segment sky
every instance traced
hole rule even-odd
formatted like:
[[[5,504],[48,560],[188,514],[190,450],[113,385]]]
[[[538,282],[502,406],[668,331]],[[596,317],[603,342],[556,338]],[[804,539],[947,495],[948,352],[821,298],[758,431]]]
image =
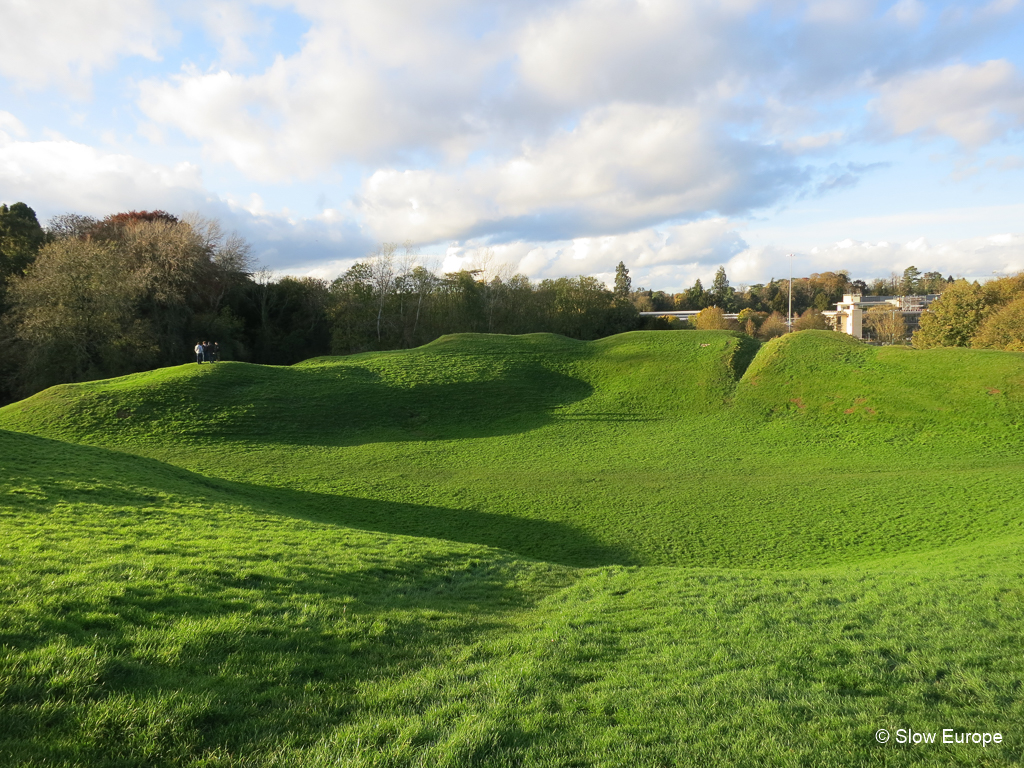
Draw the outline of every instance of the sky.
[[[259,263],[276,273],[334,278],[385,242],[407,243],[423,264],[442,270],[500,265],[535,279],[586,274],[610,281],[618,262],[626,263],[636,286],[679,292],[699,278],[707,285],[722,264],[733,286],[844,268],[854,278],[886,277],[909,266],[977,279],[1024,270],[1024,1],[793,0],[358,0],[176,0],[0,0],[0,203],[26,202],[45,221],[66,211],[101,217],[118,211],[159,209],[214,217],[249,240]]]

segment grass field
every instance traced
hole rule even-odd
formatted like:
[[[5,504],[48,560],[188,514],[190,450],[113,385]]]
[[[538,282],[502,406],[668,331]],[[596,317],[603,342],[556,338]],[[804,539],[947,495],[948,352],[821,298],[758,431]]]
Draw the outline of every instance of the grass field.
[[[638,332],[585,343],[550,335],[446,337],[417,350],[317,359],[284,369],[233,363],[182,366],[106,381],[55,387],[0,412],[0,765],[310,766],[1017,765],[1024,759],[1024,566],[1024,440],[1024,354],[957,349],[874,348],[829,332],[803,332],[758,345],[728,332]],[[1001,744],[896,744],[900,730],[1002,733]],[[891,730],[890,744],[875,741],[878,728]]]

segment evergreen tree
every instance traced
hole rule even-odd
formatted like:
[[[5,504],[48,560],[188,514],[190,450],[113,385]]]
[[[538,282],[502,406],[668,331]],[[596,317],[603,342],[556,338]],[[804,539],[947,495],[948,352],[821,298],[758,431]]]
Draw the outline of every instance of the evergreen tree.
[[[695,282],[693,286],[687,290],[687,302],[691,310],[698,310],[707,306],[708,302],[708,297],[699,278]]]
[[[733,298],[734,294],[734,290],[730,287],[724,266],[720,266],[716,272],[712,287],[710,292],[713,300],[716,304],[726,310],[732,309],[734,303]]]
[[[12,276],[21,275],[32,262],[37,252],[46,240],[46,236],[37,219],[35,211],[23,202],[17,202],[9,206],[0,203],[0,300],[2,300],[4,286]]]
[[[923,274],[920,280],[919,289],[922,294],[929,294],[940,293],[946,288],[946,280],[942,277],[940,272],[932,271]]]
[[[629,302],[631,290],[631,280],[628,269],[625,267],[624,263],[620,261],[616,268],[614,284],[614,294],[616,303],[624,303]]]
[[[903,295],[913,295],[919,293],[920,283],[920,278],[921,272],[914,266],[910,266],[904,270],[901,285],[901,291]]]

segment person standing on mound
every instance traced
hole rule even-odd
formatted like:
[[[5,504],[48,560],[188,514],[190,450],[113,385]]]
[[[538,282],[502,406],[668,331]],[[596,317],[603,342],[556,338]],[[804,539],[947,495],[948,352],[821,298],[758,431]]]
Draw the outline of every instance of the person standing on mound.
[[[197,364],[203,364],[204,354],[203,346],[201,342],[197,342],[195,349],[196,354],[197,358]]]

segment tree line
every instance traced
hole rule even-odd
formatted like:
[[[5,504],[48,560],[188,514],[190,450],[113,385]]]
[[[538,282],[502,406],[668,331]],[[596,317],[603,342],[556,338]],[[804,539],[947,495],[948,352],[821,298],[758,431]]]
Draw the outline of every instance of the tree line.
[[[467,269],[441,274],[422,265],[409,248],[386,243],[333,282],[311,277],[273,277],[268,270],[255,268],[248,242],[223,232],[217,221],[196,216],[178,217],[163,211],[130,211],[99,219],[75,214],[58,215],[43,227],[27,204],[0,205],[0,403],[23,397],[55,384],[92,380],[186,362],[197,341],[217,341],[223,358],[284,366],[315,356],[414,347],[453,332],[519,333],[549,331],[580,339],[591,339],[644,327],[627,289],[614,292],[592,276],[565,277],[535,282],[504,269]]]
[[[407,246],[385,243],[333,281],[309,277],[275,277],[256,266],[247,241],[224,232],[217,221],[197,216],[178,217],[163,211],[129,211],[100,219],[76,214],[59,215],[42,226],[29,205],[0,205],[0,403],[23,397],[55,384],[104,378],[188,361],[196,341],[217,341],[224,358],[285,366],[314,356],[416,347],[445,334],[464,332],[508,333],[551,332],[586,340],[636,329],[731,328],[765,339],[788,332],[789,279],[733,288],[722,266],[708,290],[699,281],[677,295],[633,287],[627,267],[619,263],[612,289],[588,275],[535,281],[487,263],[445,274],[429,268]],[[869,284],[851,279],[846,271],[817,273],[792,280],[793,330],[828,327],[821,312],[847,293],[905,294],[950,292],[960,304],[946,317],[943,302],[935,303],[937,320],[922,321],[921,344],[1015,344],[1004,340],[1024,313],[998,281],[965,287],[937,273],[909,269]],[[639,311],[702,310],[691,323],[639,316]],[[981,327],[1003,307],[1007,313]],[[738,313],[739,320],[725,319],[725,313]],[[972,320],[964,325],[964,310]]]
[[[920,330],[913,335],[913,346],[920,348],[949,347],[956,346],[1024,352],[1024,273],[992,279],[982,284],[961,279],[952,283],[921,317]]]
[[[874,280],[870,286],[860,281],[850,281],[846,272],[816,274],[793,281],[793,331],[830,328],[821,310],[846,294],[897,296],[939,294],[921,316],[919,329],[913,333],[912,346],[921,349],[940,347],[967,347],[1024,352],[1024,273],[989,280],[982,284],[931,272],[923,273],[911,265],[902,274],[894,273],[890,278]],[[690,324],[700,329],[735,329],[766,340],[787,333],[788,281],[775,281],[735,291],[729,287],[724,270],[720,268],[710,295],[702,300],[705,306]],[[904,344],[907,339],[907,327],[902,313],[887,305],[871,307],[864,315],[864,337],[891,344]],[[680,295],[690,301],[700,288],[700,280],[686,294],[675,294],[675,306],[680,307]],[[738,313],[738,320],[727,320],[724,307]],[[640,305],[651,293],[642,290],[635,294]],[[668,323],[669,327],[682,327],[677,323]]]
[[[686,291],[674,294],[640,288],[630,294],[639,311],[701,311],[690,323],[665,319],[664,327],[672,328],[725,329],[738,330],[766,341],[789,331],[789,313],[793,316],[792,330],[829,329],[830,325],[823,312],[836,304],[847,294],[894,296],[940,294],[955,281],[952,276],[944,277],[937,271],[923,272],[912,265],[901,273],[893,272],[889,278],[878,278],[871,281],[851,280],[847,271],[814,273],[807,277],[777,280],[735,288],[730,285],[724,267],[719,267],[710,288],[706,289],[699,279]],[[880,312],[872,312],[864,319],[867,337],[892,343],[902,338],[891,317]],[[738,314],[738,321],[726,318],[725,313]]]
[[[747,308],[756,312],[788,314],[790,299],[790,279],[772,279],[767,284],[757,284],[735,288],[730,285],[724,267],[719,267],[711,286],[706,290],[699,279],[685,291],[673,294],[641,288],[632,294],[635,303],[641,311],[694,311],[715,305],[729,313],[738,313]],[[923,272],[912,265],[901,273],[893,272],[889,278],[876,278],[869,283],[862,280],[851,280],[848,271],[814,273],[807,277],[797,277],[792,280],[792,309],[794,316],[800,316],[810,309],[824,311],[835,305],[845,294],[906,296],[911,295],[940,294],[954,281],[952,276],[943,277],[941,273],[935,271]]]

